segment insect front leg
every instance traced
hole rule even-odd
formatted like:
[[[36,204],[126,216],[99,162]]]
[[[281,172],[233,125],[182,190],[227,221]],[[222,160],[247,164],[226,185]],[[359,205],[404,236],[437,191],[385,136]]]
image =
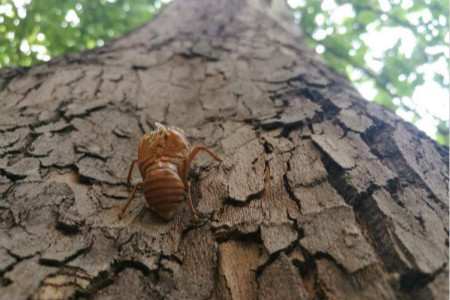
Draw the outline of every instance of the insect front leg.
[[[137,183],[134,187],[126,203],[123,207],[121,213],[119,213],[118,218],[121,219],[122,219],[123,215],[130,204],[132,199],[133,199],[135,194],[138,187],[142,187],[143,185],[142,181],[141,183]]]
[[[182,181],[185,188],[185,193],[188,203],[190,211],[195,221],[199,220],[196,213],[191,197],[191,186],[190,181],[189,183],[187,179],[189,164],[190,164],[189,160],[189,156],[183,163],[183,166],[181,174]]]
[[[213,159],[219,162],[223,161],[219,158],[212,152],[206,147],[202,145],[195,147],[191,152],[188,157],[188,167],[198,153],[200,150],[204,151],[210,155]]]
[[[138,160],[139,159],[134,159],[131,164],[130,167],[127,179],[127,183],[130,183],[133,169],[135,164]]]
[[[199,220],[196,213],[191,197],[191,191],[190,186],[191,188],[190,182],[187,182],[187,191],[186,195],[188,202],[190,211],[195,221],[197,221]]]

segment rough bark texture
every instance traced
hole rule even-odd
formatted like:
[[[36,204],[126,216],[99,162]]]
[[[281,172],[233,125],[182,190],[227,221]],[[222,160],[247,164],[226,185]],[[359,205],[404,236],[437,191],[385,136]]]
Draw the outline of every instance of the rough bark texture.
[[[175,1],[153,21],[100,49],[67,55],[28,69],[15,68],[1,72],[0,155],[1,230],[0,241],[0,299],[395,299],[443,299],[448,297],[448,149],[439,146],[413,127],[378,105],[364,101],[344,77],[332,71],[301,43],[295,30],[259,4],[240,0],[226,1]],[[186,203],[171,222],[165,222],[149,210],[140,191],[122,221],[116,218],[131,188],[125,183],[129,164],[136,155],[140,137],[152,129],[155,121],[183,127],[192,145],[205,144],[223,158],[221,165],[200,154],[190,172],[194,203],[202,220],[194,223]],[[136,171],[134,181],[140,180]]]

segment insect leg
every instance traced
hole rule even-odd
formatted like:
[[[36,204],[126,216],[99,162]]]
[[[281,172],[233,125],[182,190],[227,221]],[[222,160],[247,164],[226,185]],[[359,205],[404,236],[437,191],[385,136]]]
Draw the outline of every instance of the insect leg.
[[[133,169],[135,164],[138,160],[139,159],[134,159],[131,164],[130,167],[127,179],[127,183],[130,183]]]
[[[191,195],[190,183],[188,181],[187,186],[187,195],[186,195],[188,202],[190,211],[193,216],[195,221],[198,221],[198,218],[196,213],[192,202]]]
[[[141,183],[137,183],[134,187],[126,203],[123,207],[121,213],[119,213],[119,219],[122,219],[123,215],[130,204],[135,194],[138,187],[142,187],[143,185],[142,181]]]
[[[219,158],[212,152],[206,147],[202,145],[201,145],[194,148],[189,155],[188,160],[189,164],[190,164],[198,153],[198,152],[202,150],[206,152],[215,160],[219,162],[223,161]]]

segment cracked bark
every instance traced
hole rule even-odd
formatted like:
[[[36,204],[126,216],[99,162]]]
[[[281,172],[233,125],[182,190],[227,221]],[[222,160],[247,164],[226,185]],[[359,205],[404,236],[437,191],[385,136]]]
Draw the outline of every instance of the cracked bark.
[[[188,0],[172,3],[154,20],[101,48],[62,56],[31,68],[11,68],[0,73],[0,195],[0,299],[194,299],[445,299],[448,294],[448,149],[439,146],[413,127],[378,105],[364,101],[344,77],[331,70],[300,42],[300,34],[258,2]],[[186,202],[170,223],[150,213],[140,192],[124,218],[119,222],[117,215],[130,190],[126,183],[126,175],[142,134],[152,130],[155,121],[183,127],[192,145],[205,144],[224,159],[219,165],[201,154],[190,170],[193,200],[201,221],[193,223]]]

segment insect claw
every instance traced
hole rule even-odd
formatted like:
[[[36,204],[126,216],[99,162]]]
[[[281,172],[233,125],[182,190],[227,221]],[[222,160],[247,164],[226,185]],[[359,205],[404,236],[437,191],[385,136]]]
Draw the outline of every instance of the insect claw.
[[[161,130],[164,134],[166,136],[170,135],[169,134],[167,130],[164,125],[160,124],[162,123],[155,122],[155,126]]]

